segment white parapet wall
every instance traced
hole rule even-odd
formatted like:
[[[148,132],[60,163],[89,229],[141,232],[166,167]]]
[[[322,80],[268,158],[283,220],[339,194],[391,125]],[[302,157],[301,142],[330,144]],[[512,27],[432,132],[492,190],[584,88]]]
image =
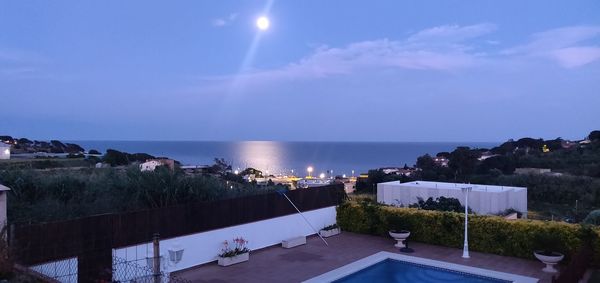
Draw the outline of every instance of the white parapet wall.
[[[466,198],[462,188],[471,187],[471,191],[469,194],[469,206],[476,214],[496,214],[504,211],[510,208],[514,209],[522,213],[525,219],[527,216],[527,188],[523,187],[512,187],[470,184],[448,183],[440,182],[418,181],[403,183],[396,181],[391,182],[379,183],[377,186],[377,201],[385,204],[405,207],[418,202],[419,198],[426,200],[430,197],[434,199],[440,197],[457,198],[463,206]]]
[[[162,257],[162,269],[166,272],[172,272],[211,262],[216,260],[225,240],[231,243],[233,238],[242,237],[249,241],[248,246],[251,250],[255,250],[275,245],[280,245],[283,240],[299,236],[309,236],[315,233],[299,213],[289,215],[230,227],[174,238],[160,240],[160,253]],[[336,222],[336,210],[334,206],[303,212],[304,215],[317,231],[322,228]],[[114,250],[114,256],[131,261],[146,257],[147,253],[152,253],[152,242]],[[174,247],[183,248],[183,256],[179,263],[170,262],[168,250]],[[140,265],[146,265],[144,260],[136,262]]]

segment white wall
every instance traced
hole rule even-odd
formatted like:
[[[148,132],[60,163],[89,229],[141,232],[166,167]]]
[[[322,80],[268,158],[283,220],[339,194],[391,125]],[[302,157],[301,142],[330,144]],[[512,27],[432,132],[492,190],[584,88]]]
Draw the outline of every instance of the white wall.
[[[163,266],[165,272],[171,272],[214,261],[221,250],[224,240],[231,242],[232,238],[242,237],[249,241],[248,247],[253,250],[280,244],[282,240],[302,235],[307,236],[315,233],[299,214],[293,214],[285,216],[205,232],[160,241],[160,252],[166,262]],[[336,213],[335,206],[304,212],[304,215],[316,230],[336,222]],[[116,250],[114,255],[123,259],[132,260],[144,258],[148,252],[152,254],[152,243],[148,243]],[[168,261],[168,249],[176,244],[180,245],[184,250],[182,261],[175,265]],[[142,259],[138,264],[146,264]]]
[[[7,222],[7,192],[9,191],[0,191],[0,228],[2,228]]]
[[[0,146],[0,159],[10,159],[10,155],[11,155],[10,151],[10,147],[8,146]]]
[[[455,198],[464,206],[465,198],[464,193],[460,190],[440,188],[434,188],[414,186],[399,186],[399,182],[389,182],[387,183],[379,183],[377,186],[377,201],[388,205],[405,206],[405,207],[418,202],[418,198],[426,200],[430,197],[435,199],[441,196]],[[477,214],[496,214],[502,212],[507,209],[512,208],[523,213],[523,217],[527,218],[527,189],[519,190],[491,191],[484,191],[474,190],[469,193],[469,202],[468,206]]]

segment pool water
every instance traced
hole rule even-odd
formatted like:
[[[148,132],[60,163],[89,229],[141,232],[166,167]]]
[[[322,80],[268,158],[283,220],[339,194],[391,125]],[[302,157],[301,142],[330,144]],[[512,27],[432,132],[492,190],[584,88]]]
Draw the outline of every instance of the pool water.
[[[387,282],[394,283],[398,282],[431,283],[446,283],[450,282],[471,283],[510,283],[510,281],[497,279],[455,271],[424,265],[391,259],[387,259],[358,271],[333,282],[353,283],[351,282]]]

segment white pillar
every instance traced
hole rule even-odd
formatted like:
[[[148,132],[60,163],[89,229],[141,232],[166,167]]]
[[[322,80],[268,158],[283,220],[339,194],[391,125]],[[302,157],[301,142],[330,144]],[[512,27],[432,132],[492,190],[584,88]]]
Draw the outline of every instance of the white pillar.
[[[468,244],[468,195],[470,190],[471,192],[472,188],[473,187],[466,187],[461,189],[465,192],[465,216],[464,237],[464,243],[462,259],[463,258],[467,259],[471,257],[469,255]]]

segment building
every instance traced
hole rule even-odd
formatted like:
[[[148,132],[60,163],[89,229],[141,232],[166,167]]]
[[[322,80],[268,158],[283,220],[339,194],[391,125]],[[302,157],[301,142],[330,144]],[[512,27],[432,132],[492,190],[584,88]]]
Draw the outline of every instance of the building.
[[[468,206],[477,214],[498,214],[512,208],[522,213],[525,219],[527,215],[527,188],[523,187],[511,187],[483,185],[420,181],[401,183],[398,181],[379,183],[377,186],[377,201],[384,204],[400,206],[408,206],[418,202],[419,198],[425,200],[431,197],[435,199],[439,197],[456,198],[464,206],[465,196],[461,188],[471,187],[472,189],[469,195],[469,202]]]
[[[139,165],[140,171],[153,171],[159,166],[165,166],[172,170],[174,170],[175,166],[174,160],[170,159],[151,159]]]
[[[11,146],[7,144],[0,142],[0,159],[10,159],[11,153]]]

